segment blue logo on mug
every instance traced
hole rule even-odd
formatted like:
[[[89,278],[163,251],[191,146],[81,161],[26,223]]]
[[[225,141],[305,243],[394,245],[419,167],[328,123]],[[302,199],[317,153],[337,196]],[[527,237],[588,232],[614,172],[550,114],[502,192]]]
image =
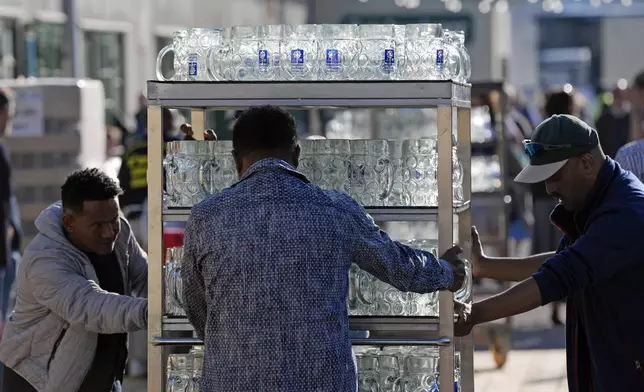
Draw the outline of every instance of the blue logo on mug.
[[[444,50],[442,49],[438,49],[436,52],[436,65],[443,65],[444,63]]]
[[[190,54],[188,58],[188,76],[191,77],[196,77],[198,74],[198,56],[195,54]]]
[[[293,49],[295,50],[291,50],[291,56],[290,60],[292,65],[300,65],[304,64],[304,50],[302,49]]]
[[[326,52],[326,64],[329,65],[337,65],[341,63],[340,54],[339,50],[335,49],[327,49]]]
[[[258,61],[260,66],[268,66],[269,64],[269,60],[268,51],[264,49],[260,49],[258,55]]]
[[[384,54],[384,59],[383,61],[385,65],[394,65],[395,61],[395,50],[393,49],[385,49]]]

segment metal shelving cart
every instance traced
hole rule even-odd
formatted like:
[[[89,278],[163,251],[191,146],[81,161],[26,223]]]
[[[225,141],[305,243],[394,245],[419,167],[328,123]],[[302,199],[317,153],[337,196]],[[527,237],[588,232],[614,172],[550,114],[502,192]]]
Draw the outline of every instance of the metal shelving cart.
[[[203,137],[206,109],[242,109],[250,106],[267,104],[293,108],[391,108],[438,107],[438,206],[413,208],[366,208],[376,221],[437,221],[439,232],[439,251],[443,252],[455,243],[454,224],[458,224],[458,242],[464,244],[468,258],[471,220],[469,205],[471,190],[470,155],[470,86],[446,81],[346,82],[270,82],[236,83],[163,82],[149,81],[148,86],[148,213],[149,301],[148,392],[164,391],[165,375],[165,358],[163,346],[188,345],[200,344],[199,339],[171,337],[172,332],[193,330],[187,319],[165,318],[163,312],[162,221],[187,220],[191,209],[164,209],[162,201],[163,189],[161,107],[191,109],[191,122],[196,136]],[[387,346],[392,345],[427,345],[440,347],[439,369],[453,369],[455,348],[461,352],[461,391],[468,392],[474,391],[472,336],[455,339],[453,335],[454,321],[453,294],[445,291],[439,293],[439,313],[444,317],[349,317],[353,345]],[[454,206],[452,178],[452,136],[455,129],[463,169],[463,187],[466,203]],[[439,377],[440,385],[454,385],[454,371],[441,371]],[[456,124],[452,123],[456,113]]]

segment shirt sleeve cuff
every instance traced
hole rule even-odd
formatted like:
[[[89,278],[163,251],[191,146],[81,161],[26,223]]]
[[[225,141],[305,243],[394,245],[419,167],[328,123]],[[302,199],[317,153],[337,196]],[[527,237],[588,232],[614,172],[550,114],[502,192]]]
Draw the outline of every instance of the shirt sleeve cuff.
[[[442,265],[444,273],[444,280],[443,289],[447,289],[452,286],[454,279],[453,271],[452,267],[450,263],[442,259],[438,260],[441,265]]]
[[[531,276],[536,282],[539,288],[541,297],[541,306],[546,305],[552,302],[558,301],[562,299],[560,294],[560,290],[558,290],[558,285],[557,278],[553,271],[543,268],[538,271]]]

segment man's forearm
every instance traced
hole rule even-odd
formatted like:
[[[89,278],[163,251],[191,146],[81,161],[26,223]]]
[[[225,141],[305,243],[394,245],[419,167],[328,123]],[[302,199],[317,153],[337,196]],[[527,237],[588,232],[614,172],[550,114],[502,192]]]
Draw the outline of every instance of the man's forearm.
[[[479,324],[512,316],[526,312],[541,306],[541,295],[539,287],[534,279],[530,278],[516,285],[502,293],[477,303],[473,304],[471,316],[473,324]]]
[[[549,258],[554,256],[556,252],[548,252],[529,256],[524,258],[516,257],[486,257],[480,261],[481,278],[485,278],[506,281],[518,282],[527,279],[540,268],[541,265]]]

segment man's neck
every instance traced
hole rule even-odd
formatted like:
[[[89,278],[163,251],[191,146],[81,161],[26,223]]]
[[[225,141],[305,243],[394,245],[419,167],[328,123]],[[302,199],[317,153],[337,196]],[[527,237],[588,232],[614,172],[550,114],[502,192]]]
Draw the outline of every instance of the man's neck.
[[[78,242],[74,237],[73,234],[69,232],[66,228],[63,227],[63,231],[64,235],[69,242],[76,248],[81,251],[85,253],[93,253],[88,249],[81,244],[79,240]]]
[[[268,159],[275,159],[283,161],[287,163],[292,166],[295,165],[291,162],[291,158],[289,157],[282,156],[282,154],[275,154],[265,153],[267,154],[259,153],[255,153],[257,154],[249,155],[244,161],[243,169],[242,171],[242,175],[246,173],[250,167],[261,161]]]

